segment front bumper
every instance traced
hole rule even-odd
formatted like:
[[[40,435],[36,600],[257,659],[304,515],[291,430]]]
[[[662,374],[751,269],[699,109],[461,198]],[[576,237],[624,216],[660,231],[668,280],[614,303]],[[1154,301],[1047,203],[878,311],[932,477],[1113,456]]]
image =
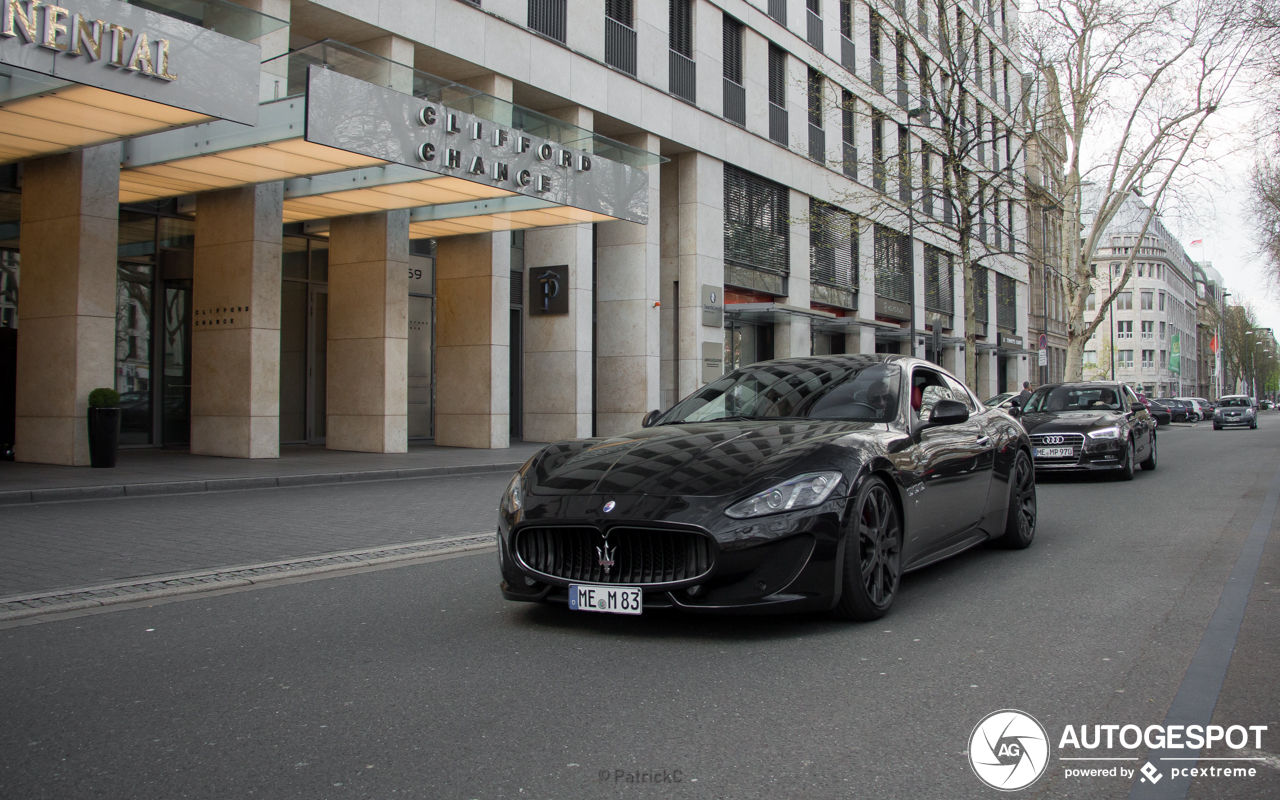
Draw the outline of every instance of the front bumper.
[[[1220,427],[1237,426],[1252,427],[1256,422],[1256,417],[1227,417],[1215,417],[1213,421],[1215,425]]]
[[[1086,437],[1079,455],[1072,460],[1034,458],[1034,464],[1036,472],[1088,472],[1121,470],[1125,466],[1124,462],[1126,439],[1091,441]]]
[[[698,529],[716,543],[711,570],[693,579],[667,583],[610,582],[606,585],[640,586],[645,609],[665,608],[706,614],[763,613],[793,613],[830,610],[839,599],[840,532],[849,498],[832,499],[817,508],[750,520],[726,520],[723,530]],[[516,541],[525,530],[558,526],[598,526],[601,531],[631,528],[677,528],[690,531],[695,526],[645,519],[587,520],[538,519],[519,521],[510,529],[504,520],[500,521],[498,536],[502,596],[510,601],[568,603],[568,586],[572,583],[589,584],[601,581],[574,580],[533,570],[517,551]]]

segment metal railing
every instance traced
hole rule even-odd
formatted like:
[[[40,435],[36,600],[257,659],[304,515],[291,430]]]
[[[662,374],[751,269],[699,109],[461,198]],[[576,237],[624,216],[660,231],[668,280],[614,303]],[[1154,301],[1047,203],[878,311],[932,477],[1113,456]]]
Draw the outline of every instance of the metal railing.
[[[787,147],[789,142],[788,127],[788,112],[783,108],[771,102],[769,106],[769,138],[774,141]]]
[[[881,93],[884,91],[884,75],[883,66],[878,58],[872,57],[870,59],[871,82],[872,88]]]
[[[808,155],[810,159],[819,163],[825,164],[826,160],[825,143],[825,130],[811,123],[808,127]]]
[[[606,17],[605,24],[605,60],[607,64],[633,76],[637,74],[637,35],[634,29],[610,17]]]
[[[669,92],[691,103],[696,103],[696,62],[673,50],[669,50]]]
[[[786,0],[768,0],[768,7],[767,12],[770,17],[785,27],[787,23]]]
[[[855,180],[858,178],[858,151],[856,146],[848,141],[843,141],[843,171],[845,175]]]
[[[807,20],[807,40],[811,46],[820,51],[823,51],[823,28],[822,19],[811,10],[806,10]]]
[[[528,0],[528,28],[564,44],[567,37],[567,0]]]
[[[909,94],[907,81],[903,76],[898,76],[896,88],[896,104],[903,109],[909,108]]]
[[[746,118],[746,104],[745,87],[726,78],[723,81],[723,116],[727,120],[745,128]]]

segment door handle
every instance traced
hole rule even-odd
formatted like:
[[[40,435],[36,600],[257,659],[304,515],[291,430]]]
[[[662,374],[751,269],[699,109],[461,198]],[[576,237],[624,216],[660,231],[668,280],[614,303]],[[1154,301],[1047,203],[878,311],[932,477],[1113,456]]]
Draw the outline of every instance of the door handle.
[[[981,446],[986,446],[990,441],[990,436],[982,436],[976,439],[976,445]]]

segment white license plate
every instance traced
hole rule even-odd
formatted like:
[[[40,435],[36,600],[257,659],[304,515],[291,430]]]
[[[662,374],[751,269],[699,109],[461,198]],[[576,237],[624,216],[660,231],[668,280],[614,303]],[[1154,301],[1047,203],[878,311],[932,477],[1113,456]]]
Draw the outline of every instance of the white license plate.
[[[1071,457],[1074,453],[1073,447],[1039,447],[1035,448],[1034,457],[1039,458],[1054,458]]]
[[[569,589],[569,607],[574,610],[610,613],[638,615],[642,613],[642,590],[637,587],[570,584]]]

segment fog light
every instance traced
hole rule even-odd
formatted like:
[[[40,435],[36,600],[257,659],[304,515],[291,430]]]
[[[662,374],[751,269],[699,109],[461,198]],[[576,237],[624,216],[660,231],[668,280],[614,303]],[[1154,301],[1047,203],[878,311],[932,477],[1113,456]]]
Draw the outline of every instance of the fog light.
[[[686,595],[692,598],[697,597],[702,594],[704,587],[700,585],[697,585],[686,588]]]
[[[524,577],[524,581],[527,587],[534,587],[537,583],[537,581],[529,577]]]

